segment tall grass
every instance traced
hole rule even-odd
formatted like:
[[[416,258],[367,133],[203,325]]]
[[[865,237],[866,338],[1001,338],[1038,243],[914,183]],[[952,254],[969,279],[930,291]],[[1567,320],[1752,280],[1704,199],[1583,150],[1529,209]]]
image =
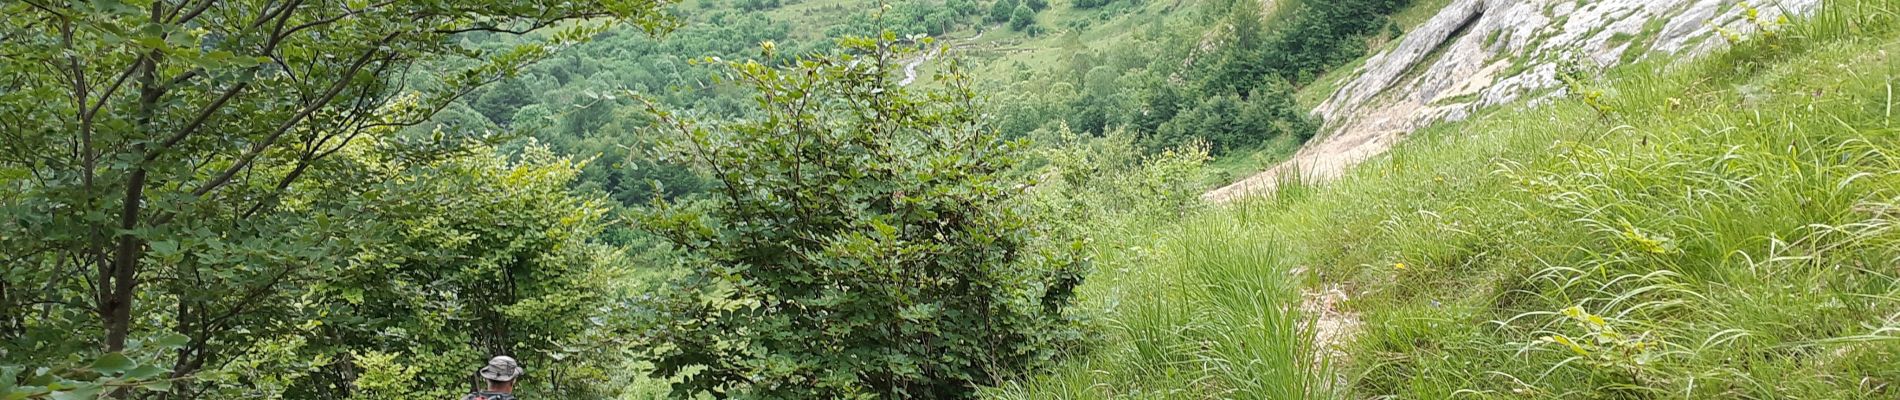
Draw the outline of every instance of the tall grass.
[[[1248,207],[1191,216],[1188,223],[1151,232],[1121,243],[1132,243],[1119,252],[1132,257],[1106,260],[1102,264],[1128,267],[1101,271],[1086,295],[1104,316],[1098,350],[1075,359],[1052,375],[1004,386],[992,392],[993,397],[1031,399],[1153,398],[1157,399],[1244,398],[1296,399],[1316,396],[1326,389],[1320,380],[1324,365],[1315,363],[1306,321],[1298,309],[1300,293],[1290,265],[1259,225],[1242,218]]]
[[[1844,0],[1826,3],[1818,14],[1696,61],[1621,67],[1587,83],[1606,93],[1595,105],[1573,100],[1484,112],[1464,123],[1436,125],[1329,185],[1290,185],[1288,193],[1194,216],[1176,226],[1154,228],[1152,247],[1130,248],[1086,288],[1087,297],[1108,320],[1099,348],[1052,373],[992,390],[1000,398],[1833,398],[1900,398],[1900,168],[1900,132],[1894,124],[1900,55],[1894,0]],[[1300,285],[1339,284],[1353,293],[1345,308],[1365,320],[1335,370],[1313,360],[1314,350],[1298,309]],[[1334,372],[1343,374],[1344,386],[1331,386]]]

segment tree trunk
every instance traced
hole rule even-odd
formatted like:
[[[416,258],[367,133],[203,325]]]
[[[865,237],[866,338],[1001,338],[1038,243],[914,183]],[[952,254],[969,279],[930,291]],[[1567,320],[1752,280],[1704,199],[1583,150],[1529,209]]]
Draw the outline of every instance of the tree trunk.
[[[106,337],[105,347],[108,352],[122,351],[131,326],[130,319],[137,283],[137,274],[144,251],[144,241],[134,232],[140,222],[147,176],[147,163],[153,156],[147,153],[154,150],[142,143],[132,146],[132,152],[145,161],[133,164],[127,178],[116,242],[110,268],[106,268],[110,275],[101,277],[100,284],[103,291],[101,310]],[[163,54],[154,51],[144,56],[138,82],[140,91],[136,111],[136,120],[140,132],[148,134],[153,138],[159,137],[152,123],[159,101],[166,91],[157,78]],[[153,14],[155,21],[161,10],[159,4],[154,4]]]
[[[135,295],[137,270],[144,251],[143,241],[130,231],[137,226],[142,205],[146,173],[142,167],[136,167],[127,183],[123,210],[121,216],[120,229],[127,231],[119,235],[111,268],[110,285],[101,311],[106,332],[106,350],[112,352],[123,350],[130,327],[130,316]]]

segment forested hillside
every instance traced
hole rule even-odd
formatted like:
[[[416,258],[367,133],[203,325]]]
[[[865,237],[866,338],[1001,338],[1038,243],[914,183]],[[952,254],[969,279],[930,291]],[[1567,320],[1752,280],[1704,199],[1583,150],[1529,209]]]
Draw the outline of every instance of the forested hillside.
[[[833,48],[838,38],[891,32],[908,44],[926,36],[939,41],[917,56],[903,60],[905,74],[926,83],[947,56],[972,64],[973,78],[997,113],[993,123],[1007,137],[1046,137],[1062,127],[1094,135],[1126,130],[1150,153],[1191,145],[1207,145],[1212,155],[1277,160],[1314,135],[1319,125],[1293,98],[1295,91],[1316,81],[1322,73],[1366,54],[1368,43],[1394,36],[1400,29],[1384,17],[1407,3],[1399,0],[1367,0],[1279,4],[1289,12],[1270,14],[1258,2],[1226,0],[1152,4],[1127,0],[1099,4],[996,1],[985,7],[970,1],[910,1],[886,3],[881,9],[834,1],[775,2],[696,0],[673,9],[685,24],[662,39],[614,30],[471,95],[471,100],[438,114],[435,125],[502,131],[524,131],[536,141],[566,154],[600,158],[586,167],[579,187],[603,192],[626,205],[642,205],[656,194],[669,198],[703,190],[703,182],[676,163],[656,159],[651,136],[637,132],[649,122],[635,94],[692,112],[735,117],[752,111],[746,94],[718,81],[716,70],[696,61],[709,57],[727,60],[757,58],[758,44],[770,42],[778,55],[767,63],[786,63],[800,55]],[[500,34],[468,37],[479,48],[503,48],[520,39]]]
[[[690,0],[684,1],[28,0],[0,4],[0,399],[437,399],[490,390],[532,399],[696,399],[1890,398],[1900,394],[1900,308],[1897,139],[1891,126],[1900,4],[1890,0],[1758,4],[1727,0],[1339,0]],[[1240,191],[1207,192],[1265,169]],[[495,375],[495,355],[526,368]]]

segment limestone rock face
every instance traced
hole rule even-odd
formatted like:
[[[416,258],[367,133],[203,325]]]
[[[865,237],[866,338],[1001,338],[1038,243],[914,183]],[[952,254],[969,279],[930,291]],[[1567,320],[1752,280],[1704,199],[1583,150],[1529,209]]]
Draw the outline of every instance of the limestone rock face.
[[[1455,0],[1428,21],[1404,34],[1392,48],[1373,56],[1312,113],[1326,121],[1325,131],[1287,162],[1255,176],[1204,195],[1210,200],[1221,202],[1249,194],[1271,191],[1279,178],[1295,176],[1318,181],[1337,177],[1352,165],[1380,153],[1412,131],[1438,121],[1461,120],[1480,108],[1516,101],[1528,96],[1562,96],[1557,70],[1562,59],[1605,67],[1650,56],[1684,59],[1709,52],[1727,43],[1715,27],[1746,35],[1759,28],[1745,18],[1741,0]],[[1785,14],[1804,14],[1817,8],[1821,0],[1750,0],[1764,21],[1772,21]]]

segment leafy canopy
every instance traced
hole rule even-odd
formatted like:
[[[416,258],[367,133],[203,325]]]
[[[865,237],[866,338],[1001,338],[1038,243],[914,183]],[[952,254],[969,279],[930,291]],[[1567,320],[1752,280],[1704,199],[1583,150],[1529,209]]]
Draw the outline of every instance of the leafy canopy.
[[[981,386],[1042,364],[1078,334],[1063,313],[1084,273],[1079,241],[1060,240],[1018,200],[1027,189],[1007,172],[1018,164],[1018,144],[1004,140],[978,115],[976,97],[954,66],[929,89],[899,88],[892,76],[916,50],[895,45],[888,33],[882,40],[846,39],[837,53],[804,58],[776,69],[751,61],[725,63],[732,79],[756,92],[757,117],[724,124],[705,124],[655,108],[660,127],[676,138],[672,154],[709,170],[713,180],[706,203],[660,202],[639,217],[643,227],[671,239],[694,257],[693,272],[648,304],[646,337],[658,375],[678,377],[675,395],[702,393],[750,398],[966,398]]]
[[[507,192],[481,190],[515,182],[445,167],[501,136],[498,131],[452,127],[404,135],[399,128],[423,123],[475,90],[623,20],[655,32],[671,24],[658,10],[664,0],[569,1],[155,0],[60,2],[30,0],[0,3],[0,99],[0,260],[0,360],[54,373],[42,395],[67,396],[126,381],[93,380],[84,360],[126,357],[178,383],[157,389],[182,397],[337,397],[349,394],[355,350],[434,351],[414,343],[480,343],[480,353],[549,348],[573,331],[510,328],[501,313],[540,288],[511,285],[565,285],[563,277],[498,274],[494,271],[548,261],[571,234],[585,235],[585,202],[541,198],[523,213],[570,216],[547,225],[509,225],[513,216],[482,213],[478,203]],[[456,341],[427,330],[395,330],[396,326],[424,326],[444,314],[407,309],[385,313],[361,307],[380,293],[448,309],[468,305],[473,319],[454,322],[487,328],[481,341]],[[413,190],[464,196],[416,206],[439,212],[465,212],[449,219],[398,213],[401,202],[362,198],[396,183],[470,185],[470,190]],[[469,248],[427,243],[444,259],[494,261],[454,265],[492,270],[446,270],[419,257],[358,259],[413,239],[510,242],[519,246]],[[333,291],[320,284],[359,267],[412,271],[419,287],[370,286]],[[468,34],[520,34],[558,26],[536,40],[501,49],[475,49],[462,40]],[[443,295],[443,288],[478,282],[522,289],[487,302]],[[162,351],[141,343],[175,334],[190,339]],[[321,371],[310,376],[235,377],[267,371]],[[421,375],[454,382],[436,368]],[[549,309],[584,309],[565,303]],[[413,173],[442,175],[418,180]]]

